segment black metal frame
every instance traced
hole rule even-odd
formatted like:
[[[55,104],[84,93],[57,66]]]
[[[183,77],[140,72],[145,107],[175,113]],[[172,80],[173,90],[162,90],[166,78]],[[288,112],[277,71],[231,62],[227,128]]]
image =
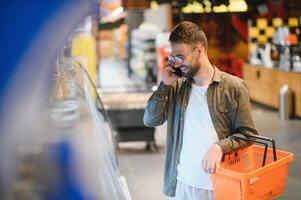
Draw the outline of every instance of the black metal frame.
[[[267,154],[268,144],[266,142],[258,141],[257,140],[261,140],[269,142],[271,142],[272,146],[274,162],[277,161],[276,148],[275,140],[271,138],[266,137],[257,135],[244,133],[240,131],[238,132],[246,137],[247,138],[236,136],[232,136],[239,140],[243,140],[248,142],[261,144],[264,145],[264,156],[262,166],[263,167],[265,166]],[[255,138],[256,140],[253,140],[249,138]]]

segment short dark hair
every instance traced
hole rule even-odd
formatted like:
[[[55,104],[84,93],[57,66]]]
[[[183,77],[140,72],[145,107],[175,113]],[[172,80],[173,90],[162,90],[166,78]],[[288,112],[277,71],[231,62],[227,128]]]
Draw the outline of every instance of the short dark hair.
[[[197,43],[201,43],[202,45],[205,49],[205,51],[207,51],[208,45],[207,39],[205,34],[200,27],[200,26],[194,23],[187,21],[183,21],[175,26],[171,33],[169,37],[169,42],[174,43],[181,43],[190,44]]]

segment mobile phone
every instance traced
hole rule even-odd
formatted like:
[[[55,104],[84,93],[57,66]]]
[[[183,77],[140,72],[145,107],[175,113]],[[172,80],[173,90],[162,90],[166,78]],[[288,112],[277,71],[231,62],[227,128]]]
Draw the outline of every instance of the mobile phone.
[[[183,72],[182,71],[179,67],[177,68],[173,66],[175,62],[175,61],[173,57],[168,57],[167,61],[167,65],[171,65],[171,66],[174,71],[172,73],[176,74],[178,77],[182,77],[183,76]]]
[[[179,68],[172,67],[174,71],[173,73],[177,75],[178,77],[182,77],[183,75],[183,73],[181,69]]]

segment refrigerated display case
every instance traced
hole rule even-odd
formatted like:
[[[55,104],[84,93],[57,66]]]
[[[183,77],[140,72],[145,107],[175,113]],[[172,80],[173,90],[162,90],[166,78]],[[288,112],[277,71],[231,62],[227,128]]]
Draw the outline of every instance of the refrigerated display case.
[[[3,74],[9,78],[4,79],[1,75],[1,84],[2,82],[0,101],[0,159],[0,199],[117,199],[131,199],[125,180],[119,172],[114,142],[114,133],[109,120],[96,91],[94,82],[92,77],[93,67],[90,62],[91,57],[85,55],[81,52],[77,52],[76,57],[71,55],[75,32],[87,16],[97,13],[98,5],[95,1],[89,0],[55,0],[50,2],[33,1],[31,5],[36,6],[25,6],[15,12],[2,12],[6,23],[4,37],[11,40],[11,46],[6,46],[7,53],[5,59],[11,58],[15,62],[5,62]],[[12,25],[26,29],[27,38],[8,32],[14,29]],[[9,49],[14,47],[14,40],[19,41],[20,52],[13,54]],[[13,10],[20,7],[20,4],[6,4],[6,9]],[[21,43],[17,36],[28,41]]]

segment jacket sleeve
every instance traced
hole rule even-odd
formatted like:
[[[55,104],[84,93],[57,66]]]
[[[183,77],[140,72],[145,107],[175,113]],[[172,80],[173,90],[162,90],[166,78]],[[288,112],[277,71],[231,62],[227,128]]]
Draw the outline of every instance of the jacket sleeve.
[[[241,83],[237,88],[236,94],[236,98],[238,105],[236,113],[236,116],[234,120],[234,126],[232,130],[232,132],[227,138],[223,139],[216,143],[221,146],[223,153],[227,153],[233,150],[249,146],[251,143],[246,141],[238,140],[235,136],[243,137],[246,138],[248,134],[254,134],[258,135],[252,115],[252,110],[250,101],[247,87],[245,83],[241,81]]]
[[[149,127],[153,127],[161,125],[167,120],[168,104],[168,97],[172,86],[168,86],[161,82],[158,87],[157,89],[152,95],[148,101],[147,105],[144,112],[143,123],[144,121],[145,126]]]

